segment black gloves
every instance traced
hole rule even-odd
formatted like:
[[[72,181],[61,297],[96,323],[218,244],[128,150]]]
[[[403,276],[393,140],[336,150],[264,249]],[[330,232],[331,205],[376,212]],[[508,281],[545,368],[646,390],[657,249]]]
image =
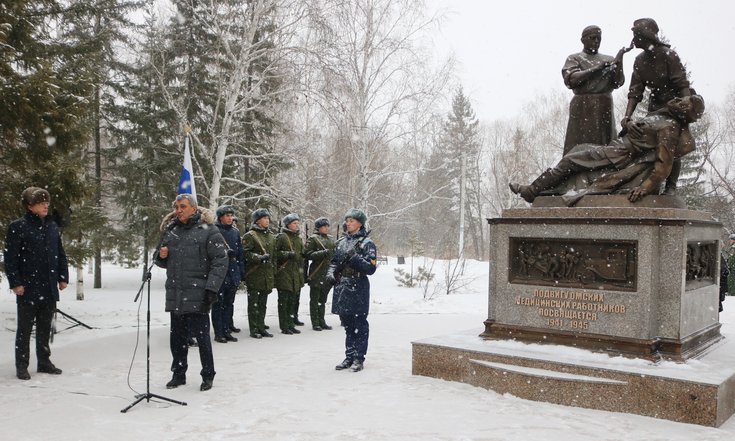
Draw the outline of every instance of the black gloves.
[[[261,264],[265,264],[269,262],[270,260],[270,254],[264,254],[259,256],[261,263]]]
[[[293,251],[287,251],[285,254],[287,259],[291,259],[295,256],[295,252]]]
[[[333,286],[335,283],[335,278],[333,273],[329,271],[325,277],[325,279],[327,286]]]
[[[213,304],[217,301],[218,297],[218,296],[217,292],[209,290],[205,290],[205,301],[208,305],[212,305]]]
[[[346,261],[351,261],[357,254],[357,250],[354,248],[353,248],[349,250],[346,256]]]

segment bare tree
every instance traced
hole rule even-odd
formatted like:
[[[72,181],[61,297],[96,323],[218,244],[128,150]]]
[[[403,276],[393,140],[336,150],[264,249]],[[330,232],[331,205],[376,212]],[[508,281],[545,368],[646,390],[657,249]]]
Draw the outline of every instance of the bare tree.
[[[319,83],[315,90],[322,110],[333,129],[334,142],[326,157],[335,159],[332,168],[341,184],[337,189],[342,199],[367,210],[373,218],[406,209],[399,206],[386,206],[385,201],[395,199],[396,184],[402,184],[411,165],[404,162],[402,153],[411,142],[417,115],[428,116],[427,111],[440,96],[447,82],[450,65],[445,63],[438,71],[430,69],[419,41],[425,31],[437,22],[435,17],[423,18],[423,2],[416,0],[325,0],[314,2],[311,19],[315,35],[310,53],[319,71]]]
[[[554,165],[561,157],[563,151],[564,131],[568,112],[566,98],[561,93],[553,92],[537,97],[523,106],[522,113],[510,121],[498,121],[485,127],[483,155],[486,159],[486,171],[483,183],[483,200],[487,204],[489,216],[499,216],[503,209],[521,206],[525,206],[525,202],[509,191],[508,186],[509,182],[530,182],[544,170]]]

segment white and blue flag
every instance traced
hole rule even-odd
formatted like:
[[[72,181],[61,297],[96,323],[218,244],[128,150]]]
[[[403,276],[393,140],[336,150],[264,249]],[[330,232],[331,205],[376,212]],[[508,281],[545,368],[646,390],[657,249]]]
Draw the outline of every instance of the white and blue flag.
[[[178,194],[190,194],[196,198],[196,192],[192,162],[190,152],[188,132],[185,141],[184,160],[179,182],[178,187]]]

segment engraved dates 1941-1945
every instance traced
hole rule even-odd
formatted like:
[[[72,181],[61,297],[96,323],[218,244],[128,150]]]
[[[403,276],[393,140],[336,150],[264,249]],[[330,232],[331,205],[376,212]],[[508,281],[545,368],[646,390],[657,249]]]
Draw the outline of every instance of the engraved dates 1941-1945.
[[[590,289],[608,289],[628,291],[636,291],[637,241],[628,241],[522,238],[510,238],[509,275],[509,283],[564,287],[576,287]]]

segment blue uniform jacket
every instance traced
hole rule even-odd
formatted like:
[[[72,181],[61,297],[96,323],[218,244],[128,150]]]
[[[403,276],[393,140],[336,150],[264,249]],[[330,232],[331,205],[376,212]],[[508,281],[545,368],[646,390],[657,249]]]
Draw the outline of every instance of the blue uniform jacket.
[[[338,281],[334,287],[332,306],[332,314],[365,314],[369,313],[370,297],[370,284],[367,276],[375,273],[377,249],[375,243],[367,237],[367,233],[363,227],[355,235],[345,235],[337,241],[335,252],[330,264],[328,275],[338,276],[339,267],[353,249],[357,252],[343,265],[346,269],[339,274]]]
[[[216,224],[225,240],[229,248],[230,252],[228,252],[229,261],[227,275],[220,290],[224,289],[228,286],[233,287],[238,287],[244,277],[245,271],[245,262],[241,237],[238,229],[231,225],[224,225],[217,222]]]

